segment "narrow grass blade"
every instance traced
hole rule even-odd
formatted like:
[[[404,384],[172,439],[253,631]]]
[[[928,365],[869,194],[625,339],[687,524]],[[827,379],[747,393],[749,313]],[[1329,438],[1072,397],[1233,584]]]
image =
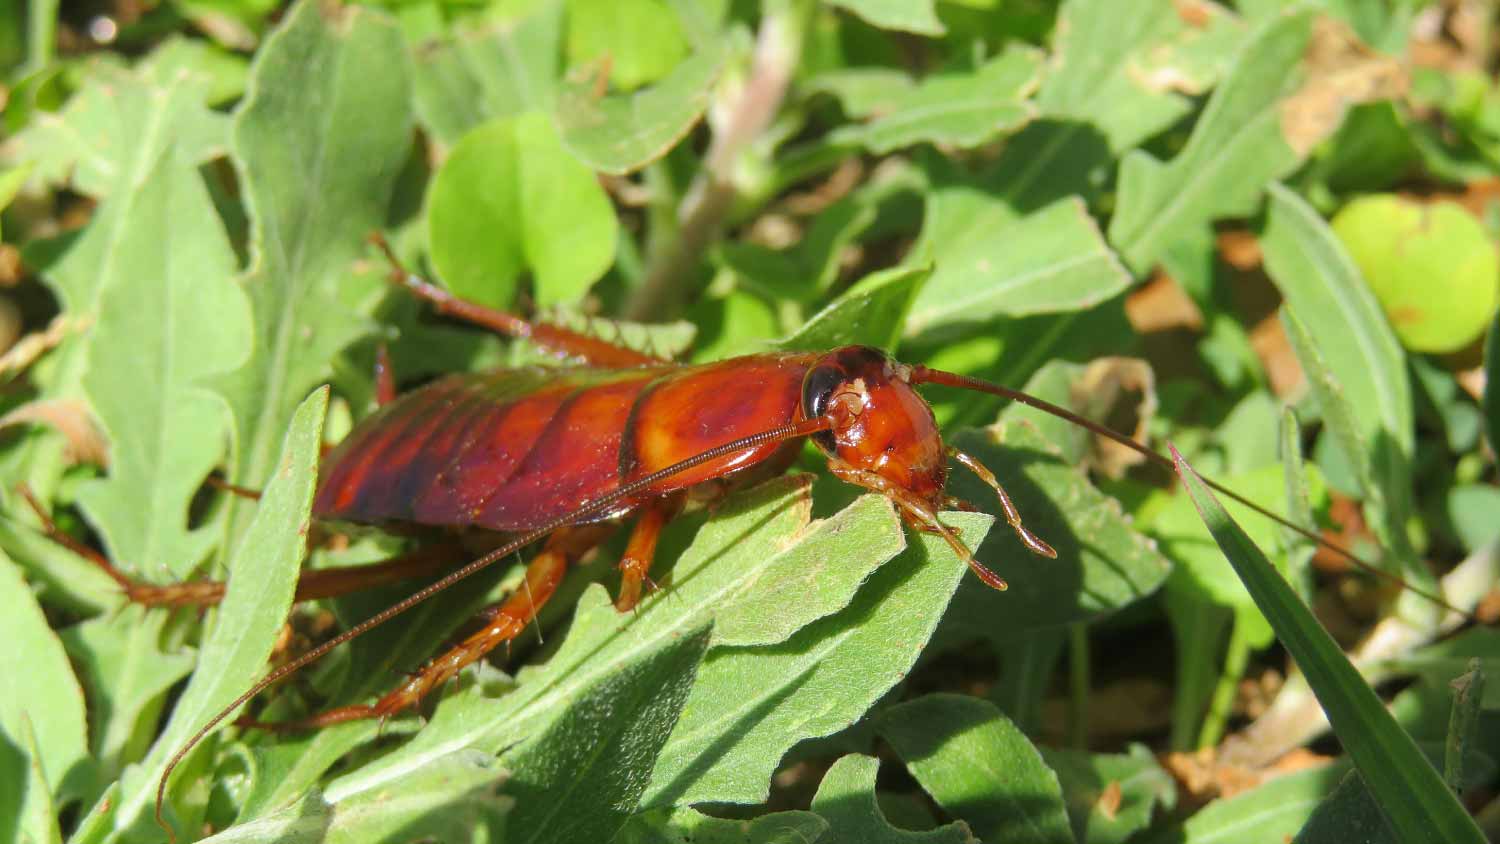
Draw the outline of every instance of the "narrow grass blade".
[[[1187,462],[1173,450],[1178,472],[1211,533],[1283,643],[1299,664],[1338,736],[1399,837],[1407,842],[1483,842],[1483,835],[1408,734],[1404,732],[1350,662],[1265,557],[1224,510]]]

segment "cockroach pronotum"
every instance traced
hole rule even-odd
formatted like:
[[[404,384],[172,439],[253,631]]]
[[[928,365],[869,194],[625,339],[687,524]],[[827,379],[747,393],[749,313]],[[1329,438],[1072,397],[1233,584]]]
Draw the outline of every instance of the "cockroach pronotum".
[[[983,582],[1003,591],[1006,581],[981,563],[937,514],[946,509],[972,507],[945,494],[949,458],[977,474],[996,493],[1006,522],[1031,552],[1053,558],[1053,548],[1028,530],[1003,487],[980,462],[944,444],[932,410],[915,388],[932,384],[982,392],[1029,405],[1107,437],[1171,469],[1171,461],[1133,439],[1029,394],[957,374],[898,362],[875,348],[851,345],[824,353],[764,353],[693,366],[668,361],[568,329],[530,321],[462,300],[406,271],[377,236],[393,267],[392,279],[439,312],[537,345],[576,364],[557,368],[514,369],[446,376],[397,398],[388,365],[376,368],[380,409],[360,423],[324,460],[313,508],[315,518],[358,523],[484,528],[511,536],[504,544],[271,672],[204,725],[170,760],[157,786],[156,819],[171,834],[161,814],[168,777],[188,752],[224,718],[267,687],[351,639],[535,541],[546,540],[526,569],[523,585],[486,616],[485,626],[373,703],[332,709],[295,722],[250,725],[280,729],[314,728],[357,719],[386,717],[415,706],[426,694],[525,629],[553,593],[570,563],[598,542],[584,526],[638,514],[623,556],[617,610],[629,610],[639,602],[660,531],[692,487],[775,463],[809,437],[824,454],[835,477],[889,497],[910,527],[940,535]],[[431,571],[442,556],[420,551],[383,564],[303,573],[296,599],[328,597]],[[179,605],[213,603],[222,596],[222,584],[202,582],[163,587],[135,584],[94,554],[138,603]],[[1211,481],[1212,488],[1368,569],[1342,548]]]

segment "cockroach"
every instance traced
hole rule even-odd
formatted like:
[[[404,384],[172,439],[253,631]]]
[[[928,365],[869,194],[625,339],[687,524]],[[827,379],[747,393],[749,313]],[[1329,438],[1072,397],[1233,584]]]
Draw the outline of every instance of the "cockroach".
[[[694,365],[672,362],[569,329],[531,321],[458,298],[404,269],[382,239],[374,239],[392,265],[392,280],[442,314],[533,342],[571,365],[449,375],[397,398],[387,361],[376,366],[379,407],[325,457],[312,511],[318,519],[366,524],[474,527],[508,534],[508,542],[271,672],[214,717],[171,757],[157,786],[156,819],[170,833],[161,813],[168,777],[191,749],[228,715],[261,691],[333,649],[534,542],[544,542],[526,569],[522,586],[485,615],[484,626],[373,703],[335,708],[294,722],[239,724],[281,730],[314,728],[402,712],[491,650],[521,634],[552,595],[570,563],[597,543],[587,526],[638,514],[621,561],[617,609],[627,611],[638,603],[661,530],[690,489],[782,461],[807,437],[823,452],[835,477],[890,498],[910,527],[940,535],[985,585],[1004,591],[1006,582],[982,563],[938,514],[946,509],[973,507],[946,495],[949,459],[973,472],[996,493],[1005,521],[1031,553],[1054,558],[1057,552],[1029,530],[999,481],[977,460],[944,444],[932,410],[916,389],[928,384],[976,391],[1030,405],[1119,443],[1170,469],[1172,461],[1133,439],[1029,394],[962,375],[900,362],[869,346],[847,346],[823,353],[771,352]],[[420,551],[382,564],[304,573],[296,599],[328,597],[432,571],[453,549],[441,554]],[[143,586],[114,573],[134,601],[175,605],[214,603],[223,596],[221,583]],[[1336,545],[1210,480],[1212,488],[1366,568],[1379,573]]]

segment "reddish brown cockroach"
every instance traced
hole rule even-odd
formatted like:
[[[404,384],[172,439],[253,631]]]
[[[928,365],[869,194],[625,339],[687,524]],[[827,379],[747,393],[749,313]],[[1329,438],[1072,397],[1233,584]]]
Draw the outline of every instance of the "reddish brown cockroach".
[[[1031,552],[1052,558],[1054,549],[1029,531],[997,479],[979,461],[944,445],[931,408],[914,388],[930,383],[987,393],[1034,406],[1122,444],[1171,469],[1171,461],[1132,439],[1025,393],[953,373],[899,363],[875,348],[851,345],[824,353],[765,353],[700,365],[677,364],[555,326],[539,324],[461,300],[402,270],[389,251],[397,281],[439,311],[533,343],[582,365],[447,376],[396,399],[387,366],[377,369],[382,408],[359,424],[325,460],[313,509],[316,518],[361,523],[484,528],[513,536],[500,547],[272,672],[218,714],[173,755],[157,787],[158,823],[167,779],[189,750],[231,712],[270,685],[347,641],[533,542],[546,540],[527,568],[523,586],[487,615],[485,626],[372,704],[341,707],[295,722],[260,726],[280,729],[311,728],[402,712],[486,653],[522,632],[553,593],[569,564],[595,543],[585,525],[639,513],[620,564],[622,583],[616,605],[622,612],[637,605],[662,526],[673,516],[686,490],[771,462],[808,436],[824,453],[834,476],[890,498],[911,527],[940,534],[985,584],[1004,590],[1005,581],[978,561],[957,535],[938,519],[940,510],[970,506],[945,495],[949,457],[971,470],[996,492],[1007,523]],[[418,552],[383,564],[306,573],[298,585],[297,600],[336,595],[431,571],[451,550],[444,554]],[[133,601],[172,605],[213,603],[222,596],[222,585],[204,582],[163,587],[136,585],[115,573]],[[1325,540],[1211,481],[1213,488],[1325,546]]]

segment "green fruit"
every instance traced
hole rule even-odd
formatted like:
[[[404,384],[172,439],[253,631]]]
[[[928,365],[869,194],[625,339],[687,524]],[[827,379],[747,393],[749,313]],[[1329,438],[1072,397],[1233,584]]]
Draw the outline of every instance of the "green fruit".
[[[1420,203],[1392,195],[1373,195],[1350,202],[1334,218],[1331,225],[1383,307],[1401,343],[1413,352],[1446,353],[1465,347],[1481,335],[1500,304],[1500,257],[1482,225],[1461,207],[1450,202]]]

